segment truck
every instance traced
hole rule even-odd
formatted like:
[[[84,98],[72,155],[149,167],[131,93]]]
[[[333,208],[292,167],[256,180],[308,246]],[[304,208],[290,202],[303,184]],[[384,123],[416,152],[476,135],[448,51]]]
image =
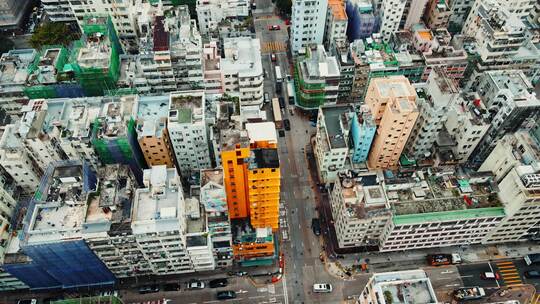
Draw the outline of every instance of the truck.
[[[466,287],[460,288],[454,291],[454,298],[458,301],[463,301],[474,300],[483,298],[486,294],[484,289],[480,287],[476,286],[474,287]]]
[[[443,265],[460,264],[462,261],[460,255],[456,253],[451,253],[453,254],[433,254],[427,255],[427,260],[429,265],[432,266],[439,266]]]
[[[280,83],[284,80],[283,79],[280,66],[275,66],[275,79],[276,83]]]
[[[274,119],[274,122],[277,130],[282,128],[282,122],[281,109],[280,107],[278,98],[273,98],[272,101],[272,107]]]
[[[291,105],[295,105],[295,93],[294,82],[291,78],[291,80],[287,81],[287,94],[288,104]]]
[[[530,254],[525,256],[524,258],[525,262],[527,265],[540,264],[540,253],[535,253],[537,254]]]

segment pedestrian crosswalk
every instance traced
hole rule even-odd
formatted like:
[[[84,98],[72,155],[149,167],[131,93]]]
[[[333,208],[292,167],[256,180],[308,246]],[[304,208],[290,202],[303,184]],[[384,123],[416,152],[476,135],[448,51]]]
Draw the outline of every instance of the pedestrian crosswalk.
[[[540,293],[536,293],[532,295],[531,298],[530,298],[524,303],[527,304],[540,304]]]
[[[280,42],[274,41],[275,42],[271,42],[261,43],[261,53],[284,52],[285,50],[286,52],[286,45],[284,42]]]
[[[498,269],[498,271],[502,279],[503,279],[504,285],[509,286],[519,286],[523,285],[520,275],[513,262],[509,261],[501,261],[503,262],[499,262],[495,263]]]

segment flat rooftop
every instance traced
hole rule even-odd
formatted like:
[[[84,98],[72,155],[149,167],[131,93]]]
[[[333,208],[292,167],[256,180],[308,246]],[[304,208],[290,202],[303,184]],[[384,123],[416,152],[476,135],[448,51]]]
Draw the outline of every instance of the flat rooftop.
[[[277,135],[275,125],[273,122],[262,122],[258,123],[246,123],[245,127],[251,144],[252,143],[263,141],[268,141],[272,143],[277,143]]]
[[[31,214],[27,232],[28,242],[35,243],[50,241],[57,241],[67,238],[79,237],[81,232],[87,208],[87,197],[88,193],[84,191],[84,180],[89,177],[83,176],[83,168],[80,162],[65,161],[53,167],[49,167],[42,180],[40,187],[34,196],[34,207]]]
[[[33,62],[37,53],[34,49],[20,49],[18,50],[11,50],[0,57],[0,86],[12,83],[23,84],[26,82],[28,75],[27,67]]]
[[[174,121],[180,123],[194,123],[196,122],[201,123],[204,117],[205,94],[203,90],[197,90],[195,91],[189,91],[177,92],[171,93],[170,97],[169,116],[169,121]]]
[[[119,98],[112,99],[104,98],[102,107],[99,116],[101,122],[101,126],[98,130],[97,136],[100,138],[115,138],[126,135],[126,124],[131,119],[136,99],[136,96],[130,95]]]
[[[117,223],[130,222],[132,202],[132,198],[135,188],[135,184],[132,180],[129,167],[126,165],[114,164],[105,166],[100,168],[98,173],[100,178],[100,191],[99,196],[94,196],[89,202],[85,222],[86,224],[110,222]]]
[[[414,89],[407,78],[400,76],[396,76],[396,77],[376,78],[371,81],[377,88],[381,97],[387,98],[412,97],[416,97],[416,93]]]
[[[161,137],[166,126],[166,119],[168,115],[169,103],[169,96],[165,95],[161,96],[139,96],[137,104],[137,125],[136,127],[139,137],[153,136],[157,137]]]
[[[258,76],[263,74],[260,49],[260,43],[259,39],[253,39],[249,37],[237,37],[235,38],[225,38],[223,45],[225,54],[225,58],[221,58],[221,70],[226,74],[232,73],[237,74],[241,77]]]
[[[512,95],[517,97],[521,96],[528,95],[533,91],[533,87],[522,71],[512,70],[506,70],[502,71],[488,71],[487,74],[489,76],[499,89],[503,90],[504,89],[510,91]]]
[[[84,46],[80,48],[77,57],[77,62],[81,67],[86,68],[99,68],[103,69],[108,68],[110,64],[111,54],[112,50],[107,36],[99,36],[98,33],[93,36],[86,39]]]
[[[429,279],[423,270],[412,270],[408,271],[393,272],[381,273],[377,273],[373,275],[373,287],[378,297],[378,303],[383,304],[433,304],[437,303],[436,295]],[[393,299],[390,301],[386,301],[385,294],[388,294]]]
[[[347,16],[345,10],[345,2],[341,0],[329,0],[328,3],[329,8],[330,8],[335,20],[347,21]]]
[[[332,106],[322,107],[319,109],[323,111],[324,119],[328,141],[329,139],[330,148],[344,148],[348,145],[345,140],[345,135],[343,132],[344,128],[348,128],[349,123],[349,113],[353,111],[352,107],[347,105],[348,106]]]
[[[350,218],[361,219],[387,215],[389,216],[391,212],[387,203],[382,185],[378,183],[376,174],[370,173],[365,175],[355,174],[351,171],[339,176],[338,181],[342,188],[343,203],[345,204],[346,215]]]
[[[385,178],[386,190],[387,195],[396,216],[401,215],[431,213],[454,211],[462,211],[503,206],[497,195],[498,188],[492,180],[492,174],[486,173],[480,173],[473,175],[464,174],[449,170],[437,170],[431,167],[429,171],[416,171],[412,177],[406,178]]]

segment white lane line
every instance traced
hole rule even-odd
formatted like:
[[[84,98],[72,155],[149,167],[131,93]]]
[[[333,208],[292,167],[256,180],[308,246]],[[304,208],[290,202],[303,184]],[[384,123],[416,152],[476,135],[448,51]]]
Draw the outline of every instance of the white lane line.
[[[256,299],[261,298],[265,298],[268,296],[251,296],[253,297],[248,297],[248,299]]]
[[[205,301],[202,303],[217,303],[220,301],[214,300],[212,301]]]
[[[490,262],[488,262],[488,264],[492,273],[495,273]],[[498,288],[500,288],[500,285],[497,279],[495,280]]]
[[[288,304],[289,302],[288,296],[288,292],[286,282],[286,278],[285,273],[282,277],[283,294],[284,298],[284,304]]]

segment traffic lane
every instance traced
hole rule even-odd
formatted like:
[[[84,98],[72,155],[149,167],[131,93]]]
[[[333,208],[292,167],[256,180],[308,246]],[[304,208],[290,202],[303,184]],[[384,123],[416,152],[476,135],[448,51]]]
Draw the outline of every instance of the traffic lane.
[[[487,288],[491,287],[495,288],[499,287],[499,280],[487,280],[481,279],[480,275],[485,272],[490,272],[495,271],[490,263],[478,263],[476,264],[464,264],[457,266],[464,287],[469,287],[478,286]]]
[[[261,287],[255,287],[246,280],[237,280],[237,281],[225,287],[217,288],[207,288],[199,290],[186,290],[166,292],[162,291],[156,293],[141,295],[135,290],[131,290],[127,292],[123,291],[122,298],[125,303],[139,303],[145,301],[153,301],[161,299],[169,299],[171,304],[200,303],[209,303],[218,302],[216,296],[219,291],[232,290],[237,293],[237,297],[233,302],[252,303],[255,301],[284,301],[282,284],[271,284]]]
[[[537,265],[527,265],[524,260],[525,259],[514,260],[514,264],[517,270],[520,275],[522,280],[525,284],[529,284],[533,285],[536,289],[538,291],[540,291],[540,278],[528,278],[525,276],[525,272],[535,270],[540,272],[540,265],[536,264]]]

